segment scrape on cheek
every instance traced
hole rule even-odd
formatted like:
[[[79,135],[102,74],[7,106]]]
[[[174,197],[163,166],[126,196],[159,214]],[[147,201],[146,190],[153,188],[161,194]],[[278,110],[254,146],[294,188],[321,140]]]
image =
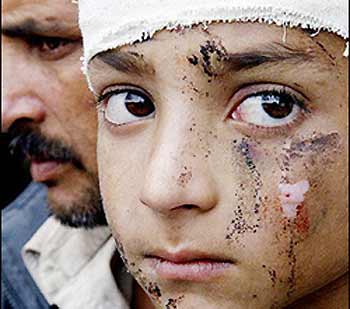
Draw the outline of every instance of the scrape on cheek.
[[[308,180],[303,180],[293,184],[280,183],[278,187],[280,194],[279,196],[283,213],[286,218],[291,219],[296,218],[298,206],[302,204],[304,200],[305,193],[309,190],[310,186]]]

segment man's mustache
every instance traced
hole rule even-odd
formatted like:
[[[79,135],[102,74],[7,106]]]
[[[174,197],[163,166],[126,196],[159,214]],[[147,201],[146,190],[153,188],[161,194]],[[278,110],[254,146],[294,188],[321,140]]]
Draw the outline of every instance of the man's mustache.
[[[10,153],[24,160],[27,159],[27,160],[40,162],[45,161],[56,161],[62,163],[71,163],[80,170],[85,170],[80,158],[71,147],[58,139],[48,138],[41,133],[40,130],[23,126],[14,126],[9,129],[9,133],[11,141],[9,145]]]

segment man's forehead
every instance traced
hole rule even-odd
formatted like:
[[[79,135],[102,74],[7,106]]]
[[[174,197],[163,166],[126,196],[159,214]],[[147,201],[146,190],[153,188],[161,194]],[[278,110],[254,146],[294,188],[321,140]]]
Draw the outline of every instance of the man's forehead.
[[[3,13],[2,25],[6,27],[11,26],[15,26],[25,24],[30,24],[34,27],[36,22],[43,26],[50,24],[64,25],[66,28],[70,28],[71,32],[79,33],[78,20],[78,7],[70,0],[4,0],[2,4],[2,15]]]

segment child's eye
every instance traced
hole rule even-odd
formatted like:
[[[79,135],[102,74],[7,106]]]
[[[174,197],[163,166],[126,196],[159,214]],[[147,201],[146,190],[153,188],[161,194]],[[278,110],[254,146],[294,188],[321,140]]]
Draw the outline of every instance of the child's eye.
[[[240,103],[236,109],[232,111],[230,117],[234,120],[236,120],[262,127],[276,127],[286,125],[291,123],[296,119],[297,119],[303,107],[303,101],[302,101],[284,90],[271,90],[269,91],[264,91],[248,96]]]
[[[107,121],[115,125],[122,125],[154,117],[155,111],[154,105],[150,99],[145,95],[139,91],[135,90],[121,90],[117,91],[113,91],[107,94],[107,98],[105,100],[105,106],[104,110],[105,118]]]

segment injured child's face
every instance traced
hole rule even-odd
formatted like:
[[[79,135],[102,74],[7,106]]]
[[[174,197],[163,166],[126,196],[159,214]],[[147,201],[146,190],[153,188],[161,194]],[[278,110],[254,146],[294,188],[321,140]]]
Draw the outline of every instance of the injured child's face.
[[[109,223],[130,271],[161,308],[277,308],[293,302],[344,275],[348,266],[347,228],[348,208],[347,194],[348,166],[348,77],[347,59],[343,57],[344,41],[335,35],[323,32],[314,37],[299,29],[289,29],[265,24],[219,23],[207,27],[197,26],[190,29],[163,30],[147,41],[98,54],[89,64],[89,73],[94,90],[99,96],[98,162],[102,193]]]

